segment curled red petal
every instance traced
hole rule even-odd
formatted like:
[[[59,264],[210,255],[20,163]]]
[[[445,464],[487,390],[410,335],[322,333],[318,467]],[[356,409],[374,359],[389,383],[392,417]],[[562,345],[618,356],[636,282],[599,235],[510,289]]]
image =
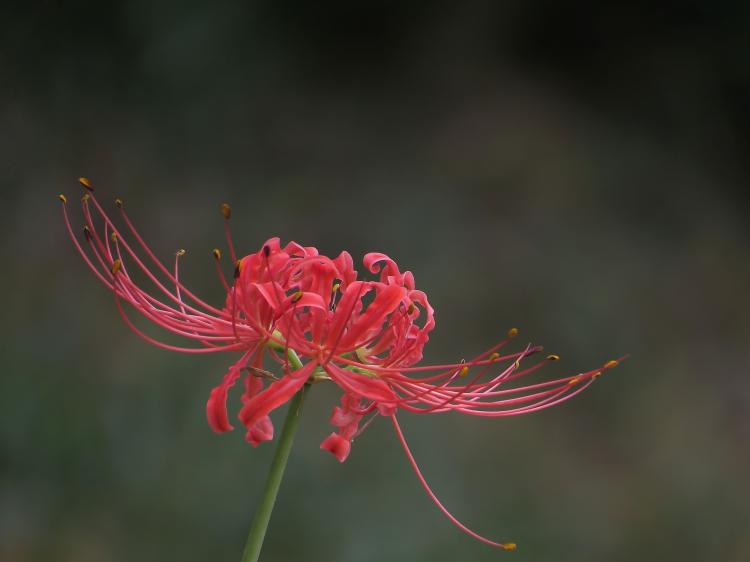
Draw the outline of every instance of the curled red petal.
[[[343,463],[347,458],[351,449],[351,444],[349,440],[345,439],[336,433],[334,432],[324,439],[320,446],[320,449],[328,451],[334,455],[338,460],[338,461]]]
[[[234,385],[241,372],[241,369],[245,367],[250,356],[250,352],[247,352],[240,360],[230,367],[229,371],[225,375],[222,383],[212,390],[208,399],[206,409],[208,423],[212,430],[218,433],[230,431],[234,428],[229,422],[227,412],[226,402],[229,389]]]
[[[363,263],[371,273],[376,274],[380,273],[380,282],[387,282],[389,277],[395,279],[398,285],[402,283],[402,276],[396,263],[390,257],[385,254],[377,252],[372,252],[365,255],[363,259]]]

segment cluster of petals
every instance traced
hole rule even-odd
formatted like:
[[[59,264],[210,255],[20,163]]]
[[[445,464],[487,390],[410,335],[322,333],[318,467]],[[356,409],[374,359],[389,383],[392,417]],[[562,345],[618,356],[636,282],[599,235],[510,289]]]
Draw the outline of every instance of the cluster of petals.
[[[209,426],[218,433],[232,430],[227,408],[230,390],[242,379],[241,405],[237,417],[246,430],[246,440],[254,446],[273,438],[274,429],[269,415],[309,383],[331,381],[342,389],[340,404],[334,408],[329,422],[336,428],[320,445],[342,462],[349,456],[353,439],[377,416],[388,416],[420,481],[441,510],[459,527],[481,541],[510,550],[513,545],[488,540],[465,527],[446,510],[425,483],[395,417],[399,410],[420,413],[456,412],[479,416],[507,416],[532,412],[561,403],[584,390],[617,360],[584,373],[527,384],[516,382],[558,357],[551,354],[527,365],[525,358],[539,354],[541,347],[529,344],[517,352],[501,353],[518,331],[512,328],[506,337],[473,358],[446,364],[420,365],[424,348],[435,325],[434,312],[424,292],[417,290],[412,272],[404,272],[384,253],[368,253],[362,260],[368,278],[361,280],[347,251],[332,259],[319,253],[316,248],[291,242],[283,246],[278,238],[269,239],[257,252],[238,259],[229,230],[230,207],[223,205],[227,242],[233,265],[233,276],[225,277],[220,263],[221,251],[214,250],[217,272],[227,296],[221,307],[212,306],[193,294],[179,278],[179,261],[186,252],[179,250],[169,267],[159,260],[137,231],[118,198],[119,226],[106,214],[87,179],[79,180],[86,190],[82,199],[83,240],[72,229],[65,196],[61,196],[65,223],[73,243],[100,281],[111,290],[118,310],[129,327],[142,338],[160,347],[187,353],[235,352],[239,356],[209,396],[206,409]],[[166,332],[182,337],[189,343],[179,346],[146,333],[130,317],[126,305]],[[265,369],[268,361],[280,364],[280,377]]]

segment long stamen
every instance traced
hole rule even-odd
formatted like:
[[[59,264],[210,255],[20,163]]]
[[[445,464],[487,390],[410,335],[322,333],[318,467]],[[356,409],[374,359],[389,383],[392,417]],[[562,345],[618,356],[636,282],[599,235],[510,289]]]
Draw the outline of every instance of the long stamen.
[[[237,257],[234,246],[232,238],[230,229],[229,220],[231,217],[231,206],[227,203],[222,203],[221,208],[221,213],[224,218],[224,224],[225,234],[227,241],[228,247],[230,251],[230,256],[233,262],[237,262]]]
[[[151,271],[147,268],[127,242],[123,239],[122,235],[105,212],[95,197],[91,194],[91,199],[102,218],[112,229],[122,241],[123,247],[131,257],[157,287],[168,296],[174,300],[176,300],[173,294],[165,288],[162,283],[158,281]],[[161,272],[172,283],[176,283],[172,274],[156,256],[140,235],[125,211],[122,201],[118,199],[116,202],[123,220],[133,236],[149,258]],[[181,284],[181,288],[185,295],[198,305],[213,315],[221,315],[222,311],[210,305],[198,297]]]
[[[181,296],[179,278],[179,261],[181,257],[185,255],[186,251],[185,249],[179,249],[175,254],[174,276],[176,281],[175,287],[175,291],[179,302],[180,309],[183,315],[187,316],[185,306]],[[215,345],[201,338],[200,342],[207,346],[212,346]],[[199,336],[198,332],[192,331],[193,335]]]
[[[227,351],[241,350],[245,347],[241,344],[236,344],[205,348],[186,348],[163,343],[147,335],[137,328],[128,317],[123,308],[119,296],[114,292],[115,298],[115,302],[119,312],[123,320],[134,333],[146,341],[156,346],[164,349],[186,353],[192,353],[199,354]]]
[[[428,484],[417,464],[415,459],[408,445],[395,415],[390,416],[398,438],[416,475],[429,497],[449,520],[460,529],[467,534],[484,543],[508,551],[513,551],[518,546],[514,543],[502,543],[493,541],[481,535],[470,529],[461,522],[447,510],[437,497]]]
[[[520,358],[515,363],[511,365],[494,378],[484,383],[473,382],[467,385],[450,387],[434,386],[422,383],[412,383],[406,382],[399,384],[399,388],[410,388],[427,389],[429,392],[423,392],[419,395],[407,395],[404,400],[408,402],[419,401],[427,404],[440,405],[435,411],[443,411],[442,408],[451,404],[450,409],[457,403],[462,403],[461,396],[465,394],[468,398],[466,403],[470,405],[475,402],[474,397],[480,398],[495,394],[492,390],[501,384],[515,378],[529,374],[540,368],[546,362],[542,362],[521,371],[517,371]],[[511,393],[529,390],[525,387],[513,389],[509,389],[503,392]],[[423,411],[433,411],[431,410],[419,410]],[[516,375],[511,374],[516,371]]]
[[[175,325],[168,326],[164,316],[156,316],[150,313],[137,302],[147,299],[161,307],[164,313],[171,314],[178,313],[175,309],[169,308],[140,289],[131,281],[123,262],[119,242],[120,238],[114,229],[110,238],[106,238],[106,244],[102,242],[95,229],[90,215],[88,211],[88,196],[83,199],[84,214],[88,223],[84,231],[94,253],[104,269],[108,269],[114,260],[109,247],[109,239],[115,244],[117,255],[121,263],[127,284],[122,278],[118,288],[129,296],[129,302],[150,319],[176,333],[190,337],[187,333],[173,329]],[[183,286],[175,277],[176,295],[166,292],[180,307],[184,318],[189,318],[185,308],[195,312],[195,309],[186,305],[180,296],[180,290]],[[105,222],[105,236],[110,223]],[[104,260],[101,254],[107,255],[108,259]],[[207,317],[202,312],[200,317]]]
[[[58,197],[62,202],[62,208],[65,226],[70,238],[78,252],[95,275],[104,285],[111,289],[112,285],[110,281],[105,278],[91,260],[81,245],[73,231],[67,211],[67,198],[62,194]]]
[[[142,314],[159,325],[176,334],[193,339],[199,339],[203,345],[213,346],[205,340],[220,341],[227,341],[228,337],[215,335],[217,326],[230,325],[223,318],[225,313],[207,305],[192,295],[191,298],[212,312],[211,316],[183,302],[181,293],[177,295],[170,292],[152,274],[124,240],[122,245],[138,266],[163,293],[180,306],[179,311],[166,306],[138,288],[129,278],[123,264],[119,277],[119,283],[111,284],[94,265],[83,250],[73,234],[65,205],[63,205],[66,227],[75,246],[88,265],[101,281],[111,289],[114,289]],[[108,230],[112,229],[111,238],[115,244],[118,257],[122,265],[118,242],[121,238],[119,231],[108,217],[91,193],[86,193],[82,199],[85,219],[87,224],[86,237],[92,250],[103,269],[108,271],[113,260],[113,255],[109,245]],[[129,227],[149,256],[175,283],[178,292],[190,293],[180,282],[169,273],[140,238],[124,212],[123,215]],[[104,220],[104,230],[107,240],[105,245],[95,230],[88,204],[91,200]],[[91,191],[90,182],[81,181],[82,185]],[[196,351],[191,349],[168,346],[183,351]],[[115,204],[122,210],[122,201],[118,199]],[[60,200],[66,203],[68,199],[63,196]],[[111,272],[107,271],[107,277],[111,277]]]
[[[237,315],[237,288],[241,271],[241,261],[236,260],[235,265],[234,280],[232,288],[232,308],[231,315],[232,329],[236,340],[239,341],[239,337],[237,331],[236,317]]]
[[[431,411],[439,412],[451,410],[474,415],[493,417],[516,415],[528,413],[553,406],[567,400],[580,393],[605,371],[617,365],[620,360],[613,360],[608,362],[600,368],[574,376],[517,388],[500,391],[467,392],[466,396],[472,397],[466,399],[460,398],[452,400],[441,409]],[[510,399],[491,401],[479,401],[479,398],[493,397],[511,393],[527,392],[555,385],[552,389]],[[424,408],[410,406],[408,400],[399,406],[409,411],[420,412],[429,411]],[[422,385],[410,385],[396,382],[393,386],[395,390],[404,391],[410,386],[418,388]],[[515,378],[537,369],[541,366],[542,362],[513,376]],[[532,402],[521,407],[508,409],[507,407],[528,402]],[[429,404],[436,404],[435,400],[431,398],[420,401]],[[445,393],[435,392],[436,397],[446,397]]]
[[[227,293],[231,290],[228,284],[225,276],[220,264],[221,257],[221,253],[219,249],[215,248],[212,252],[217,273],[222,284]]]
[[[118,199],[116,204],[120,209],[123,220],[132,234],[151,260],[166,277],[173,283],[178,284],[172,274],[158,259],[137,231],[124,209],[122,201]],[[186,288],[184,284],[179,283],[182,292],[194,302],[207,310],[209,315],[185,303],[186,308],[192,313],[211,319],[224,317],[225,312],[206,303]],[[155,285],[167,296],[175,302],[179,302],[175,295],[166,289],[162,283],[157,280],[126,242],[122,240],[123,246],[127,252]],[[96,198],[92,196],[91,199],[104,219],[121,239],[119,232],[101,207]],[[265,332],[263,326],[253,324],[253,328],[261,333]],[[219,322],[224,324],[223,320]]]
[[[489,365],[485,365],[474,377],[470,383],[456,388],[454,393],[446,392],[447,397],[442,401],[422,411],[426,413],[438,410],[455,401],[472,389],[478,387],[477,383],[482,377],[489,367]],[[466,376],[469,371],[469,367],[465,365],[456,373],[456,375],[444,383],[444,385],[436,387],[424,392],[423,397],[435,391],[439,395],[439,388],[454,390],[447,386],[453,380],[455,380],[455,376],[462,377]],[[518,369],[519,363],[521,357],[504,371],[497,379],[506,378],[507,375]],[[409,400],[420,399],[423,396],[416,396]]]

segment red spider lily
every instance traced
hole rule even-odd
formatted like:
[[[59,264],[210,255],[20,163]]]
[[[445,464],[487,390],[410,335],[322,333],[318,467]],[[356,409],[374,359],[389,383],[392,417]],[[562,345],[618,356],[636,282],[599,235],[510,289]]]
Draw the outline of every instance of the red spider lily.
[[[88,190],[82,198],[84,243],[73,232],[67,210],[67,199],[61,195],[65,225],[76,248],[100,281],[111,290],[122,319],[136,334],[159,347],[187,353],[237,352],[241,354],[209,397],[206,410],[209,424],[215,432],[231,431],[226,405],[229,390],[245,372],[239,419],[246,428],[246,440],[253,446],[273,438],[274,428],[268,415],[308,384],[330,379],[343,390],[341,405],[334,408],[330,423],[338,429],[323,440],[321,446],[342,462],[348,457],[353,439],[377,416],[388,416],[419,480],[433,501],[454,524],[482,542],[511,551],[515,544],[494,542],[466,528],[440,503],[420,472],[396,418],[398,409],[420,413],[457,412],[479,416],[507,416],[533,412],[558,404],[583,391],[606,370],[617,365],[618,360],[577,375],[523,385],[516,382],[559,357],[551,354],[525,367],[523,360],[542,351],[542,347],[529,345],[520,352],[501,354],[500,350],[518,333],[514,327],[504,339],[470,360],[440,365],[417,365],[434,324],[434,312],[423,292],[416,289],[413,274],[401,271],[393,260],[380,253],[365,254],[363,264],[378,280],[359,280],[350,255],[343,251],[335,260],[319,254],[315,247],[305,247],[292,242],[282,247],[278,238],[269,239],[258,252],[237,260],[229,229],[230,207],[223,205],[227,243],[235,266],[231,284],[220,268],[221,251],[213,250],[218,273],[227,294],[223,307],[217,308],[196,297],[179,279],[179,262],[185,251],[176,252],[173,270],[163,264],[140,236],[125,212],[121,199],[116,201],[124,228],[117,227],[94,196],[92,184],[83,177],[79,181]],[[193,343],[189,346],[174,346],[144,333],[129,319],[124,302],[156,325]],[[278,379],[262,367],[267,356],[281,365],[283,375]],[[130,273],[144,276],[152,286],[150,293],[137,285]]]

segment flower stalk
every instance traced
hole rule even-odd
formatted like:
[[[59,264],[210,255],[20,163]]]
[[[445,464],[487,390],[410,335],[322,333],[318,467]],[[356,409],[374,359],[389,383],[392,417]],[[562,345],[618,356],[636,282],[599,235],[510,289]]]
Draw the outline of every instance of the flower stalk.
[[[308,385],[305,385],[291,400],[278,443],[270,468],[262,498],[254,517],[242,557],[241,562],[258,562],[267,529],[286,466],[291,450],[301,414]],[[293,350],[289,350],[288,355],[290,363],[295,368],[301,367],[301,362]]]

